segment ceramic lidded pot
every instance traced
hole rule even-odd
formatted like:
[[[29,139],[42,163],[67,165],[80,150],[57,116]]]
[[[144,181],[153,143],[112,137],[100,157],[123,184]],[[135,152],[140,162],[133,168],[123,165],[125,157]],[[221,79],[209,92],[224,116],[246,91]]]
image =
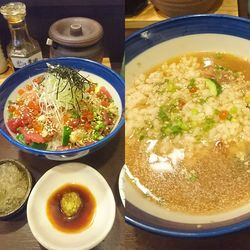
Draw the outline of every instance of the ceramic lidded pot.
[[[152,3],[155,7],[157,9],[163,14],[171,17],[184,15],[191,14],[196,14],[205,13],[211,9],[215,4],[217,0],[151,0]]]
[[[102,42],[103,33],[103,29],[101,25],[96,21],[92,19],[81,17],[71,17],[58,20],[50,26],[49,33],[49,38],[46,44],[51,45],[50,50],[50,58],[63,57],[77,57],[89,59],[99,62],[102,62],[104,52]]]

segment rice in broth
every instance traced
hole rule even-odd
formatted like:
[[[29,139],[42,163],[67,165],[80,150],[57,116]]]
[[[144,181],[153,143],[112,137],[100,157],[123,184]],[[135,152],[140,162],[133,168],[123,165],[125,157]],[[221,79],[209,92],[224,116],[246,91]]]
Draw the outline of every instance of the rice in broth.
[[[250,74],[248,70],[250,66],[249,62],[229,54],[200,52],[189,54],[172,59],[155,68],[151,72],[140,75],[126,91],[126,163],[133,176],[139,179],[141,184],[149,190],[153,197],[157,197],[161,204],[173,210],[193,214],[211,214],[236,208],[250,201],[250,157],[249,153],[250,137]]]

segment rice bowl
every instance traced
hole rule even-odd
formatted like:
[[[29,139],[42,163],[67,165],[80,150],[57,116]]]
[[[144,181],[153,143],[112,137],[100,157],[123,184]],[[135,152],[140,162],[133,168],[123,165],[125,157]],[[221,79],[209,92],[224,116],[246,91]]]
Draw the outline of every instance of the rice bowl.
[[[14,90],[18,91],[17,86],[25,82],[29,79],[33,79],[46,71],[47,71],[47,64],[61,65],[75,68],[86,72],[86,74],[92,74],[92,78],[96,79],[108,88],[115,102],[118,106],[118,112],[119,116],[115,125],[111,132],[108,135],[92,144],[88,145],[83,145],[79,148],[64,149],[60,151],[39,149],[40,148],[33,148],[17,141],[13,139],[8,130],[9,128],[5,126],[8,118],[6,116],[6,111],[1,113],[1,126],[0,133],[13,144],[24,150],[37,155],[45,155],[51,159],[62,160],[76,159],[85,155],[105,145],[119,130],[123,126],[124,120],[122,116],[124,104],[124,85],[123,81],[115,72],[104,66],[94,62],[87,60],[75,58],[61,58],[57,59],[50,59],[35,63],[24,68],[15,73],[5,81],[5,82],[1,87],[1,106],[2,112],[7,105],[6,102],[9,96]],[[66,157],[71,155],[71,158]]]

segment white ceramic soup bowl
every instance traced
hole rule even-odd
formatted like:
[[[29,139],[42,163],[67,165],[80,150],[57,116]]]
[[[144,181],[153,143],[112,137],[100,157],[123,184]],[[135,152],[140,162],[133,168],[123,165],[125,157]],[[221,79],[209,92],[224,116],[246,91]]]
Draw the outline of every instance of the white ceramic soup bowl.
[[[126,87],[133,83],[133,81],[140,73],[144,73],[153,67],[162,63],[169,58],[193,52],[221,52],[233,54],[246,59],[250,59],[250,21],[246,19],[221,15],[192,15],[171,19],[147,27],[134,34],[126,40],[125,52],[126,58]],[[150,200],[132,184],[131,178],[128,168],[125,180],[126,210],[126,221],[131,224],[138,227],[158,234],[191,237],[201,237],[218,235],[238,230],[250,226],[250,203],[228,212],[206,216],[190,215],[183,213],[175,212],[159,206]]]

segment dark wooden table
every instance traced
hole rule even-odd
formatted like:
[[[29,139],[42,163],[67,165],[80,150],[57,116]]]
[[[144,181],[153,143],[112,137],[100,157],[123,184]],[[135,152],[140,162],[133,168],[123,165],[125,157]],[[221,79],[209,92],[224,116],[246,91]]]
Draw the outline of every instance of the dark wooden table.
[[[191,238],[179,238],[163,236],[156,235],[141,230],[128,225],[125,225],[125,241],[126,249],[131,250],[194,250],[250,250],[250,229],[246,229],[241,231],[229,234],[223,236],[219,236],[211,238],[203,238],[199,239]]]
[[[125,226],[123,214],[123,208],[120,199],[118,189],[118,177],[124,162],[124,131],[122,129],[112,141],[103,148],[96,152],[90,155],[74,161],[87,164],[98,170],[104,177],[109,184],[114,194],[117,206],[115,222],[112,229],[104,241],[94,248],[96,250],[107,250],[124,249],[124,234]],[[27,250],[44,249],[36,240],[33,236],[28,226],[25,209],[21,214],[14,218],[7,221],[0,221],[0,250]],[[8,158],[17,159],[28,167],[36,181],[50,168],[61,163],[62,162],[51,161],[44,158],[32,155],[19,150],[2,137],[0,137],[0,159]]]

